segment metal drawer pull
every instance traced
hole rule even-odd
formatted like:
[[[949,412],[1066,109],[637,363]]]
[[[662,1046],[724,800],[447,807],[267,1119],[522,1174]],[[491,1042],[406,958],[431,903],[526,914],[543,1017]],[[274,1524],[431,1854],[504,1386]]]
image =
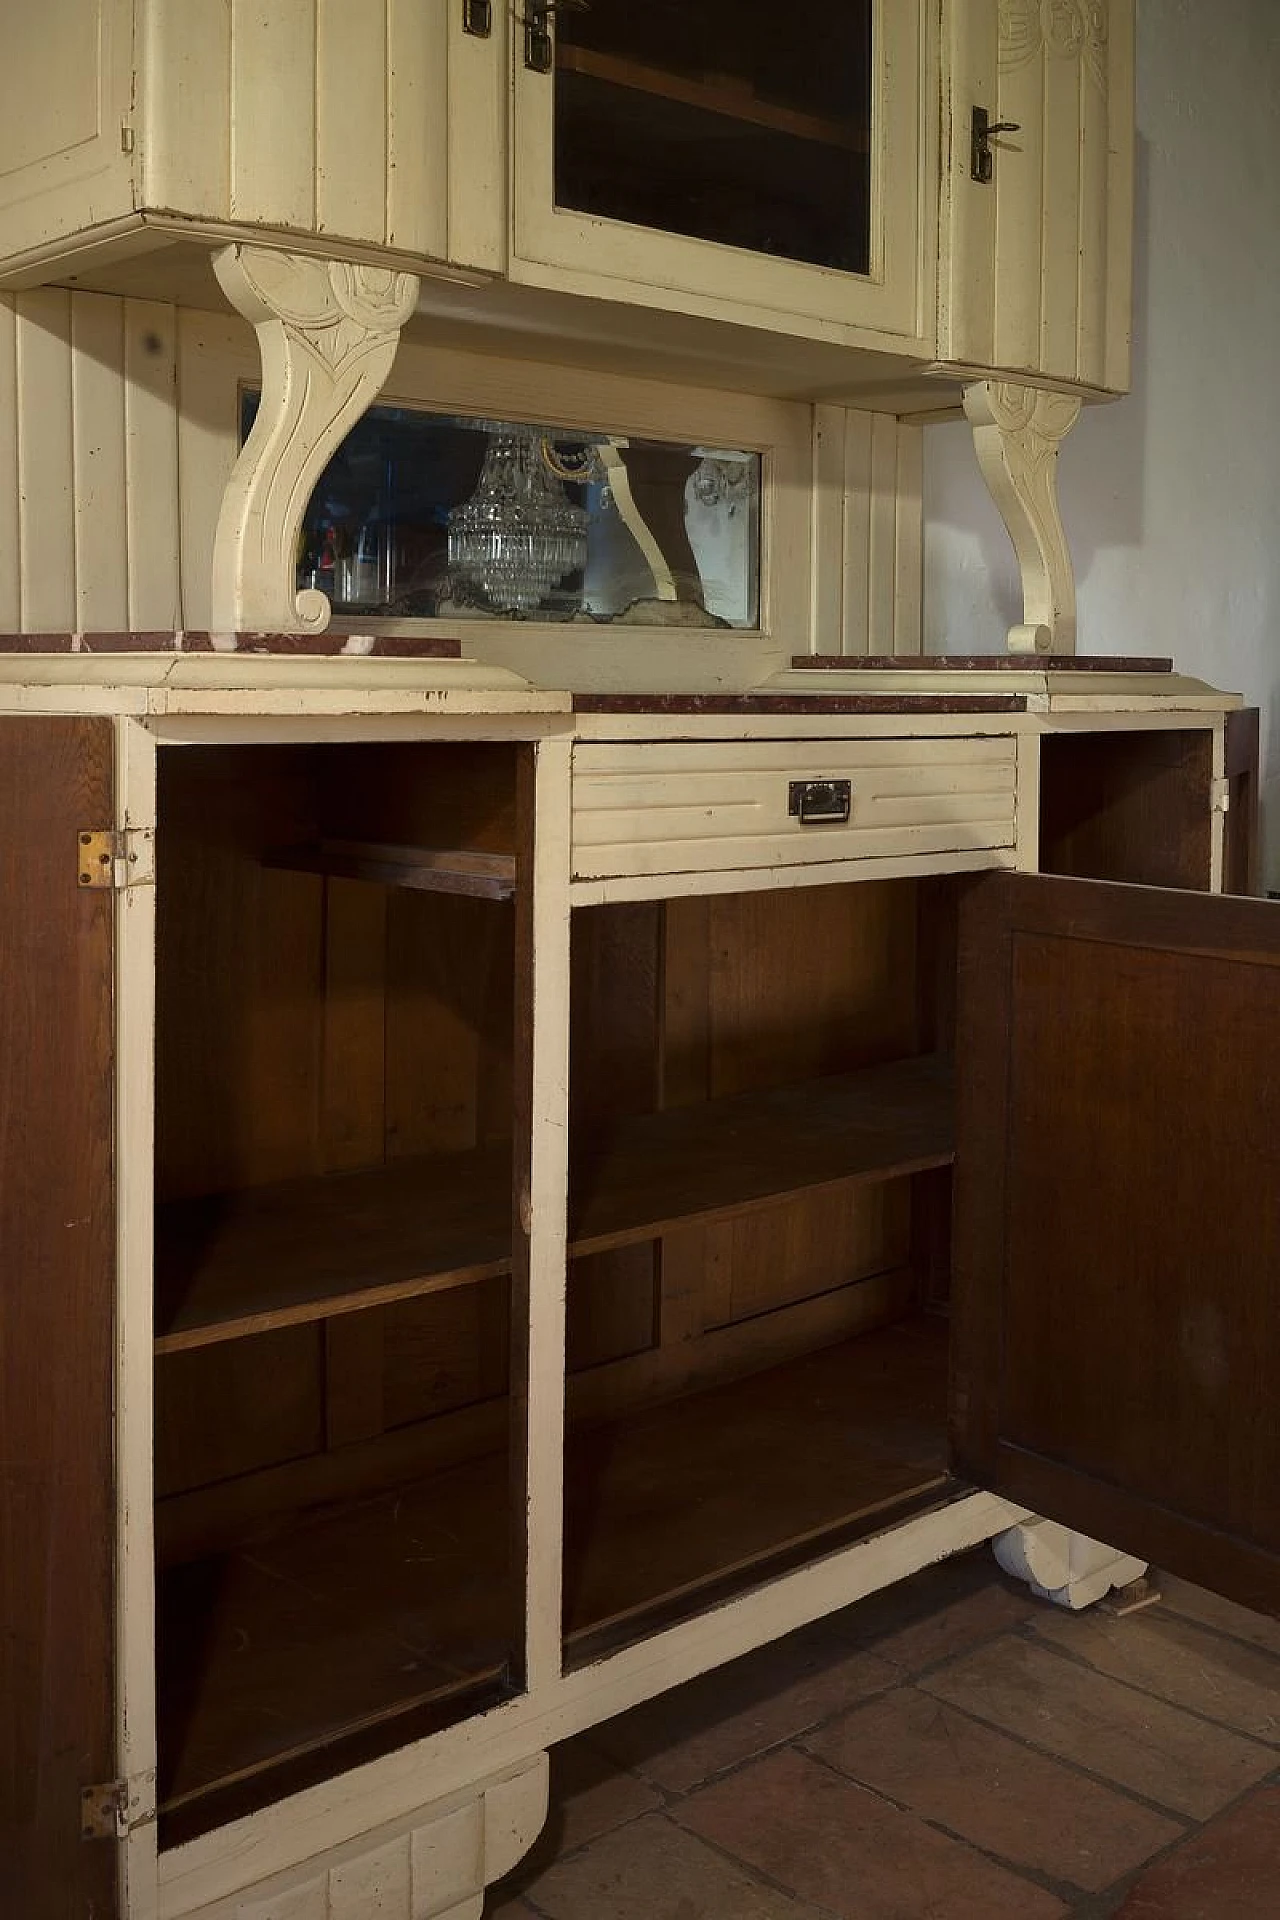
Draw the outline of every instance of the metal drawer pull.
[[[789,815],[798,817],[800,825],[819,824],[848,824],[851,812],[851,782],[847,780],[813,780],[789,782]]]

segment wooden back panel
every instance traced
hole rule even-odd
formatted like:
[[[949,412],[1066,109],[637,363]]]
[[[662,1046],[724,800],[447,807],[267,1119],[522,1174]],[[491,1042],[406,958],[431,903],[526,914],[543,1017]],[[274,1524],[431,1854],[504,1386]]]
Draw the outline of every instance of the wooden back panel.
[[[1041,872],[1167,887],[1206,889],[1210,886],[1213,820],[1211,807],[1212,735],[1207,729],[1046,735],[1041,741]]]
[[[114,1508],[112,1416],[114,1369],[113,969],[115,896],[77,888],[76,832],[113,822],[113,727],[106,719],[0,718],[0,1298],[0,1911],[28,1920],[109,1919],[116,1911],[116,1846],[81,1840],[81,1790],[114,1778]]]

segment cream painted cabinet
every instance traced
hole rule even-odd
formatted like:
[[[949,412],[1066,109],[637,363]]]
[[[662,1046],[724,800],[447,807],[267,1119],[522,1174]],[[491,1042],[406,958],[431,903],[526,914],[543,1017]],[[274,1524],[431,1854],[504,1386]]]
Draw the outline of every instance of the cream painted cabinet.
[[[451,324],[588,343],[621,357],[718,357],[721,382],[806,397],[858,397],[894,413],[938,405],[937,375],[985,373],[1111,392],[1127,385],[1134,0],[858,0],[787,22],[762,0],[513,6],[465,0],[54,0],[10,28],[0,89],[0,283],[23,286],[71,277],[88,288],[190,298],[192,264],[234,238],[472,281],[430,299]],[[1000,132],[975,143],[975,110]]]
[[[944,11],[944,85],[951,114],[942,192],[938,333],[939,361],[1120,393],[1129,386],[1134,109],[1134,8],[1131,0],[946,0]],[[991,137],[991,180],[974,180],[974,109],[1003,130]]]
[[[494,264],[485,219],[485,174],[476,157],[488,144],[497,172],[496,128],[489,123],[500,90],[489,47],[465,33],[460,7],[438,0],[403,7],[383,0],[55,0],[9,21],[0,91],[0,249],[9,283],[92,274],[94,263],[151,254],[185,235],[216,241],[228,230],[267,229],[326,243],[337,254],[370,249],[423,258]],[[468,164],[449,169],[450,136],[462,124],[467,128]],[[450,204],[449,179],[463,184],[457,202]]]
[[[936,9],[925,0],[858,0],[785,23],[765,0],[715,0],[697,9],[669,0],[638,9],[622,0],[600,0],[589,7],[527,9],[543,25],[518,32],[514,50],[512,277],[544,285],[570,284],[594,295],[726,317],[767,328],[855,341],[869,332],[928,347],[934,223]]]

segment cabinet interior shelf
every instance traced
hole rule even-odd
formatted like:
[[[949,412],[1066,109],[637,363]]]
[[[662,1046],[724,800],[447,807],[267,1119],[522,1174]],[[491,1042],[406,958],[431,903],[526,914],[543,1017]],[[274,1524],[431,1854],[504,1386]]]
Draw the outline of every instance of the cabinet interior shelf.
[[[507,1563],[507,1459],[500,1453],[368,1499],[285,1521],[268,1539],[164,1573],[158,1596],[168,1715],[160,1727],[162,1839],[170,1844],[303,1784],[318,1752],[351,1764],[402,1743],[453,1701],[465,1713],[475,1687],[500,1687],[520,1608]],[[569,1436],[565,1484],[564,1622],[567,1664],[575,1667],[718,1599],[947,1497],[945,1325],[923,1314],[753,1375]],[[204,1677],[194,1696],[181,1677],[197,1666]]]
[[[164,1206],[156,1214],[156,1350],[161,1354],[330,1317],[493,1277],[511,1271],[511,1153],[506,1144],[466,1153],[398,1161],[372,1171],[334,1175]],[[789,1087],[730,1097],[631,1118],[593,1139],[590,1156],[575,1157],[569,1197],[569,1251],[576,1256],[646,1241],[676,1226],[725,1220],[792,1195],[851,1180],[877,1181],[947,1165],[953,1156],[952,1074],[945,1056],[925,1056]]]
[[[849,151],[868,152],[869,135],[837,120],[813,114],[762,99],[745,83],[736,86],[731,79],[700,80],[627,58],[562,44],[557,48],[557,71],[694,108],[730,120]]]
[[[506,900],[515,896],[516,862],[513,854],[465,849],[435,849],[342,839],[324,839],[314,844],[273,851],[264,863],[275,868],[351,879],[406,889]]]

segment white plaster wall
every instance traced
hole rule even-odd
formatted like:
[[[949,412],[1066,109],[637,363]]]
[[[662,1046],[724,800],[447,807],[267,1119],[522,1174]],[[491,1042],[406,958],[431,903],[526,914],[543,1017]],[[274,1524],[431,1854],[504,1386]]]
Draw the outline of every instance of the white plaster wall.
[[[1081,652],[1172,653],[1181,668],[1243,694],[1263,711],[1264,877],[1280,888],[1280,0],[1139,0],[1134,387],[1126,400],[1087,411],[1060,455],[1061,494],[1078,577]],[[926,434],[925,646],[931,652],[991,651],[1022,612],[1011,548],[977,475],[967,425],[939,425]]]

